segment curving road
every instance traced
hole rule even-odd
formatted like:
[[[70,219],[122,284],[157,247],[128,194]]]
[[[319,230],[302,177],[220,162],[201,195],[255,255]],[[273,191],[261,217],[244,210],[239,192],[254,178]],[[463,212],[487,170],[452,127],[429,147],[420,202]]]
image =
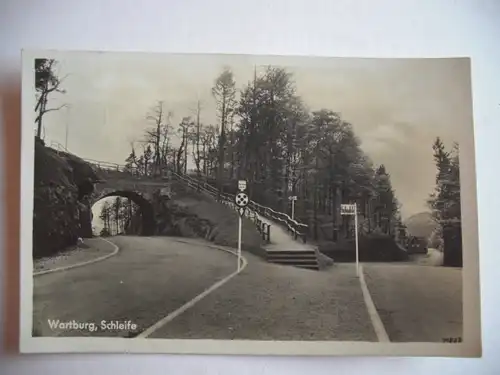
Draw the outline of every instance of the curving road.
[[[236,271],[236,256],[210,247],[203,241],[178,239],[189,243],[182,243],[170,238],[127,237],[112,238],[121,249],[118,254],[101,262],[66,271],[34,277],[34,323],[36,335],[51,336],[90,336],[135,337],[203,292],[208,288]],[[364,302],[361,290],[352,265],[335,266],[326,273],[271,264],[249,254],[244,254],[249,263],[243,271],[176,317],[150,334],[150,338],[181,338],[287,340],[354,340],[377,341]],[[50,321],[89,323],[99,326],[101,321],[118,321],[129,325],[121,328],[91,331],[90,326],[74,329],[55,328],[48,323]],[[133,330],[132,323],[138,326]]]
[[[440,342],[447,338],[458,338],[462,337],[463,314],[462,309],[462,270],[453,268],[415,265],[381,264],[364,264],[365,279],[372,298],[391,341],[396,342]]]
[[[241,272],[178,314],[172,314],[214,285],[236,272],[236,257],[201,240],[160,237],[113,237],[112,239],[121,249],[117,254],[100,262],[69,270],[34,276],[34,336],[84,336],[137,337],[188,339],[317,340],[340,341],[378,341],[353,264],[338,264],[321,272],[267,263],[251,254],[245,253],[248,264]],[[460,337],[462,321],[461,301],[461,270],[406,264],[365,264],[363,268],[368,289],[391,341],[439,341],[447,337]],[[96,331],[89,325],[76,329],[50,325],[56,322],[94,323]],[[100,327],[102,320],[115,323],[115,327]],[[156,326],[166,318],[166,325]],[[116,323],[125,324],[119,328]]]
[[[118,254],[101,262],[64,271],[34,277],[33,319],[34,335],[41,336],[98,336],[131,337],[144,330],[201,293],[210,286],[234,272],[236,268],[236,257],[223,251],[199,245],[195,246],[167,238],[127,237],[115,237],[111,240],[121,248]],[[125,327],[108,327],[91,332],[90,325],[79,329],[54,328],[50,326],[49,319],[53,323],[58,320],[62,322],[75,321],[81,323],[94,323],[99,327],[102,320],[109,322],[131,322]],[[132,324],[138,325],[134,331]]]

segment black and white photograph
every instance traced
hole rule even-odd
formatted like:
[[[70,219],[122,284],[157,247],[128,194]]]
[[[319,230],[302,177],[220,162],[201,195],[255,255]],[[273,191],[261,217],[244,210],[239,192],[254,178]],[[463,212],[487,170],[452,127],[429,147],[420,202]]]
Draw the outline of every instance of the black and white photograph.
[[[21,350],[25,352],[113,352],[302,355],[481,356],[479,264],[470,59],[465,57],[433,58],[375,58],[55,51],[23,51],[22,116],[21,267]]]

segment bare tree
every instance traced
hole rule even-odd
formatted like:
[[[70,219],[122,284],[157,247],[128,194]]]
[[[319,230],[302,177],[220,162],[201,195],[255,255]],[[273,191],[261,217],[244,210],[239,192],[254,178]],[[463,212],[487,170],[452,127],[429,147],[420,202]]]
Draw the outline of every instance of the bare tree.
[[[187,174],[187,151],[190,134],[194,125],[190,117],[184,117],[179,125],[178,132],[180,135],[181,140],[181,144],[177,150],[176,161],[176,165],[177,173],[182,173]]]
[[[200,181],[201,175],[201,161],[202,157],[200,147],[201,140],[202,134],[202,125],[200,121],[201,109],[202,111],[201,101],[198,99],[196,103],[196,107],[193,112],[195,113],[196,119],[196,125],[195,123],[196,129],[192,135],[193,149],[193,157],[195,164],[197,173],[198,181]],[[198,183],[198,190],[200,189],[200,185]]]
[[[43,116],[49,112],[59,110],[66,106],[66,104],[53,108],[47,108],[48,96],[53,92],[65,93],[65,90],[61,89],[60,86],[64,78],[60,79],[55,72],[56,60],[52,59],[41,58],[39,59],[35,59],[35,79],[36,101],[35,111],[37,114],[35,121],[37,128],[36,137],[41,138]]]
[[[156,175],[160,171],[161,159],[161,144],[163,122],[165,116],[163,106],[163,101],[158,101],[151,113],[147,116],[147,120],[148,120],[154,123],[154,127],[146,131],[147,141],[153,145],[154,150],[153,163],[154,167],[153,170],[153,174]]]
[[[161,161],[162,167],[166,167],[168,163],[168,158],[170,151],[170,141],[172,130],[172,126],[170,122],[173,115],[172,112],[168,112],[166,118],[165,123],[161,130],[161,139],[162,137],[161,144]]]

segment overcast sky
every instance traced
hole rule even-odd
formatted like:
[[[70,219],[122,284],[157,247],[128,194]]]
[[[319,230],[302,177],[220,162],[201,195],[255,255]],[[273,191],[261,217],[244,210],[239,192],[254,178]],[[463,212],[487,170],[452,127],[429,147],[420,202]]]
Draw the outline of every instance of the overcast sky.
[[[397,197],[402,204],[403,217],[427,210],[425,201],[434,188],[435,170],[432,155],[432,144],[436,136],[441,136],[447,145],[471,135],[472,127],[472,113],[469,59],[388,59],[298,58],[219,55],[168,55],[117,53],[73,53],[56,53],[59,64],[58,71],[61,76],[68,74],[62,86],[68,92],[64,95],[53,95],[51,105],[70,104],[71,108],[49,113],[44,117],[46,143],[57,142],[65,144],[66,125],[68,124],[68,150],[82,157],[123,164],[130,151],[130,141],[139,140],[148,124],[144,118],[158,100],[165,101],[165,109],[173,112],[172,122],[177,125],[184,116],[191,115],[197,99],[201,99],[203,108],[201,118],[203,123],[215,123],[215,105],[211,95],[213,82],[225,65],[233,70],[238,89],[243,87],[253,78],[254,65],[259,67],[269,64],[284,65],[294,76],[298,93],[311,110],[326,108],[340,113],[344,119],[352,124],[362,143],[361,147],[371,158],[375,164],[385,164],[390,175]]]

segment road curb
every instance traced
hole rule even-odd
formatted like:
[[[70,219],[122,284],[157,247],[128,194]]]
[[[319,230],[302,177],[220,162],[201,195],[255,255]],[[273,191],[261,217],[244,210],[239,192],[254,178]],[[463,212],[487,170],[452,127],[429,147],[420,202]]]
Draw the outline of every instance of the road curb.
[[[113,252],[97,258],[91,260],[70,265],[42,271],[34,272],[33,277],[51,273],[59,272],[88,265],[102,261],[111,257],[115,255],[119,252],[120,248],[114,243],[110,241],[103,238],[98,238],[101,240],[111,244],[114,248]]]
[[[211,293],[226,283],[245,269],[248,263],[247,259],[243,256],[241,256],[242,264],[240,270],[237,270],[211,286],[200,294],[195,297],[154,324],[139,334],[134,338],[146,338],[186,311],[192,307],[198,302]],[[237,252],[235,251],[211,245],[196,244],[188,241],[178,240],[174,240],[175,242],[208,247],[223,251],[238,256]]]
[[[361,286],[362,292],[369,315],[375,332],[379,342],[385,342],[389,344],[390,340],[383,324],[372,299],[364,278],[363,268],[361,264],[359,266],[359,279]]]

